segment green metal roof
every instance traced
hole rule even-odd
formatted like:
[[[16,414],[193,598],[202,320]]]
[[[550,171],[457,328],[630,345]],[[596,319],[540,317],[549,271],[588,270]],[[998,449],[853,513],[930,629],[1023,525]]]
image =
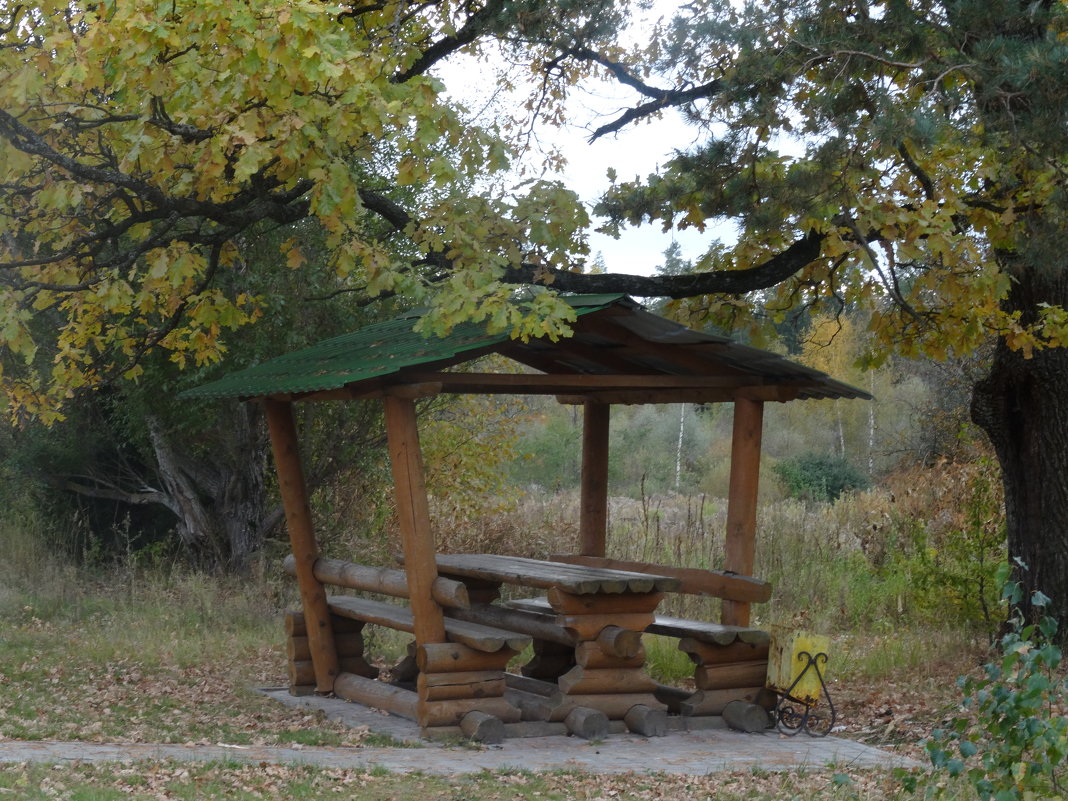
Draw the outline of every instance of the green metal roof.
[[[498,345],[509,340],[508,333],[489,334],[482,325],[471,323],[460,324],[446,337],[426,336],[413,330],[418,314],[408,314],[389,321],[372,325],[281,356],[201,386],[182,392],[179,397],[209,399],[248,398],[307,393],[336,389],[352,383],[392,374],[403,368],[455,360],[465,354]],[[604,294],[563,297],[580,316],[619,303],[636,306],[627,296],[619,294]]]

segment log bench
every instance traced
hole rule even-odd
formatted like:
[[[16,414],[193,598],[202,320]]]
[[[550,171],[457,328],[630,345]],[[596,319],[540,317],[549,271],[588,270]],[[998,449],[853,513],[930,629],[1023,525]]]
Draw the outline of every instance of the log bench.
[[[771,634],[761,629],[728,625],[656,614],[644,628],[644,632],[678,639],[678,649],[688,654],[695,665],[694,676],[696,691],[691,694],[671,688],[658,687],[657,695],[672,711],[685,715],[720,715],[727,704],[736,699],[752,703],[767,702],[766,683]],[[554,555],[550,559],[573,564],[675,577],[680,583],[673,591],[748,603],[768,601],[772,592],[770,584],[761,580],[728,572],[574,555]],[[540,616],[542,620],[552,620],[559,611],[550,596],[512,601],[506,604],[518,613]]]
[[[414,617],[409,607],[374,600],[349,596],[330,596],[327,600],[331,613],[343,617],[411,633],[414,629]],[[445,631],[451,642],[462,644],[482,653],[495,653],[507,648],[517,653],[530,644],[532,638],[528,635],[453,618],[445,618]]]
[[[416,622],[412,609],[405,605],[346,595],[325,597],[340,670],[334,678],[333,693],[340,697],[417,721],[428,732],[452,731],[491,743],[503,737],[502,726],[518,724],[522,712],[504,699],[506,667],[509,661],[532,642],[529,635],[451,617],[444,620],[445,642],[410,643],[408,656],[390,671],[392,682],[378,680],[379,671],[364,660],[363,627],[368,623],[415,634]],[[404,572],[324,558],[318,559],[312,567],[316,581],[405,599],[408,594]],[[308,635],[303,614],[293,613],[287,617],[290,693],[299,694],[314,692],[314,673],[309,651]],[[439,576],[430,587],[433,600],[440,608],[461,610],[471,606],[464,584]],[[296,573],[292,555],[283,564],[287,572]]]

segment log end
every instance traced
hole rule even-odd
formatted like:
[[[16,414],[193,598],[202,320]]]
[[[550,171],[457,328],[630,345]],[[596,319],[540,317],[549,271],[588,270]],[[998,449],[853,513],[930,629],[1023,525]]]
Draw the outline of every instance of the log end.
[[[638,704],[631,708],[624,717],[624,721],[629,731],[648,737],[666,736],[668,728],[667,715],[665,709],[655,709],[642,704]]]
[[[497,717],[478,711],[471,711],[464,716],[460,723],[461,730],[466,737],[485,744],[498,744],[504,741],[505,735],[504,723]]]
[[[769,712],[763,707],[759,705],[740,700],[730,701],[724,708],[722,715],[723,719],[730,728],[750,733],[761,732],[769,728],[771,721]]]
[[[608,717],[601,711],[586,707],[576,707],[569,712],[564,721],[569,733],[587,740],[598,740],[603,739],[607,736],[609,727]]]

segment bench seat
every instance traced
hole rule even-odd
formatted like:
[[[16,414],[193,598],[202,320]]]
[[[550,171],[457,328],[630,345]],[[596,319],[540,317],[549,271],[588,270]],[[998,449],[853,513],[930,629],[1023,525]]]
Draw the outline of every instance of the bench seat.
[[[409,607],[349,596],[332,596],[327,599],[329,610],[337,615],[407,632],[414,632],[414,617]],[[533,639],[529,636],[484,625],[446,617],[444,621],[446,633],[451,641],[460,643],[479,651],[494,654],[505,647],[517,652],[522,651]]]
[[[729,645],[737,641],[753,645],[765,645],[770,643],[770,634],[763,630],[725,625],[709,622],[697,621],[660,615],[656,615],[653,622],[645,628],[645,632],[679,638],[690,638],[703,642],[716,645]],[[550,615],[556,614],[545,596],[509,601],[507,606],[524,611]]]

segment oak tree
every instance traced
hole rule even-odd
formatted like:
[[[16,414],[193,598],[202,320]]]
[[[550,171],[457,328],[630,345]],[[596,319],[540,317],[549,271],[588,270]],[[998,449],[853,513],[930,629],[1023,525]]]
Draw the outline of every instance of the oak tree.
[[[442,330],[461,317],[476,317],[519,335],[564,333],[570,311],[546,293],[516,307],[501,274],[511,264],[535,270],[566,266],[581,246],[587,215],[573,194],[552,182],[534,181],[516,190],[488,182],[509,164],[509,148],[495,133],[472,125],[429,70],[450,55],[496,37],[530,38],[532,56],[559,39],[593,42],[619,19],[607,3],[561,2],[548,13],[540,2],[426,2],[324,3],[317,0],[44,2],[31,6],[0,0],[0,341],[3,347],[0,387],[11,414],[58,420],[64,400],[117,374],[136,379],[145,352],[163,348],[178,365],[217,361],[225,347],[223,333],[260,316],[268,299],[226,289],[220,277],[241,268],[239,234],[314,218],[327,234],[332,270],[365,294],[394,293],[433,305],[426,327]],[[387,222],[396,235],[392,242],[363,236],[368,216]],[[306,260],[298,232],[283,242],[289,266],[299,269]],[[427,190],[415,208],[398,202],[398,193],[415,184]],[[463,191],[476,178],[483,180],[483,192]]]

